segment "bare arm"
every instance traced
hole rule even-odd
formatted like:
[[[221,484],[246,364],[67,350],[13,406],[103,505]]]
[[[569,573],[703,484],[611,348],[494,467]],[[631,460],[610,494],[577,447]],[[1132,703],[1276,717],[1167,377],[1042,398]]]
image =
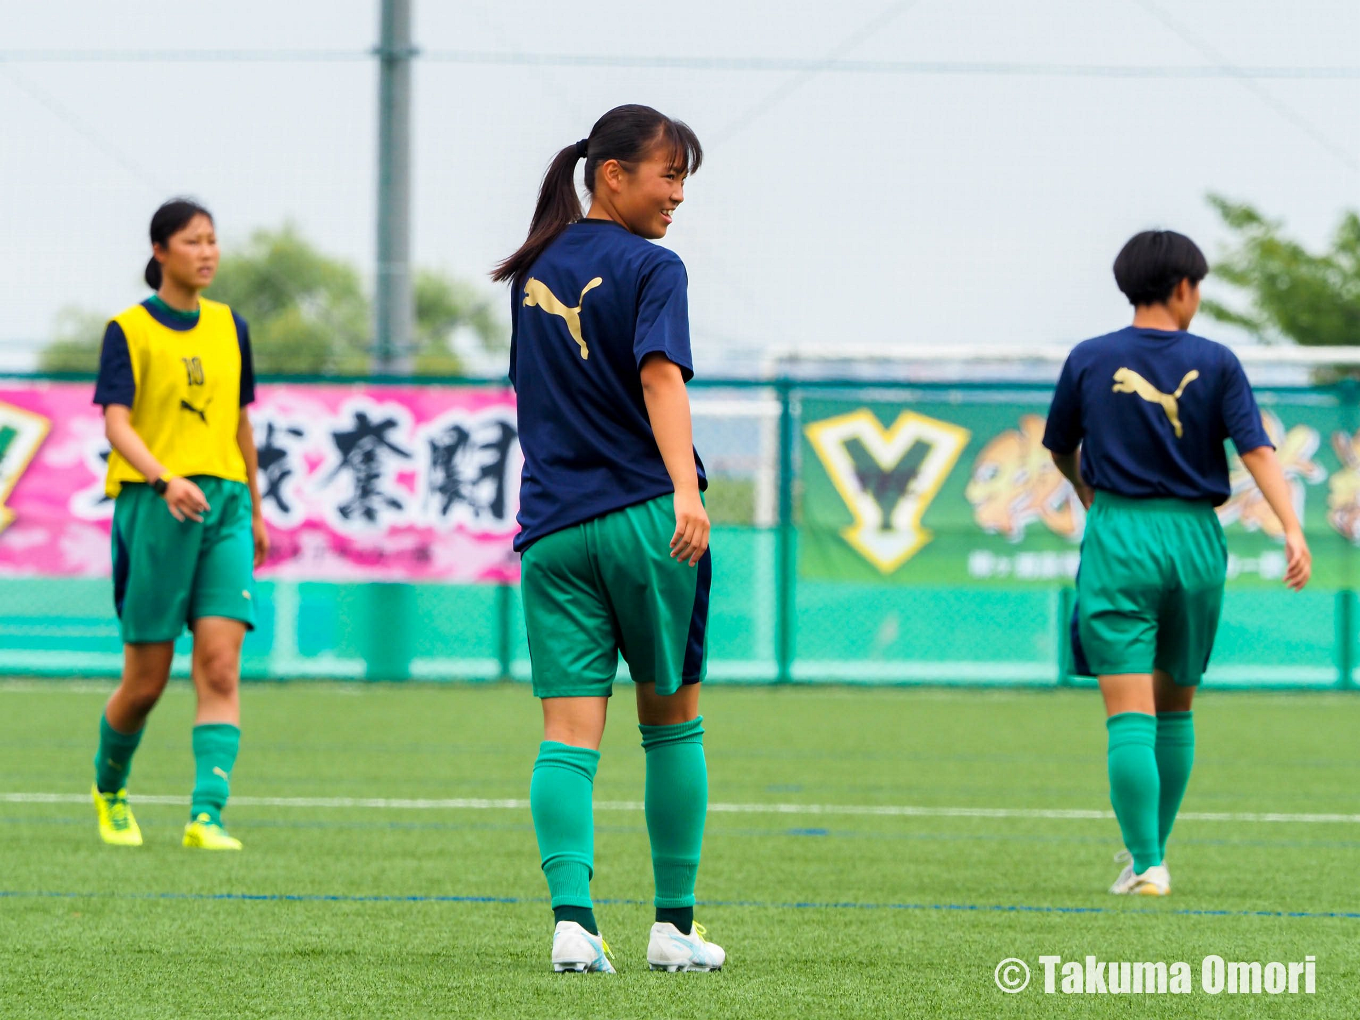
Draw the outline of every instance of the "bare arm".
[[[1242,461],[1256,482],[1267,502],[1284,528],[1287,563],[1284,583],[1294,591],[1302,590],[1311,576],[1311,554],[1293,506],[1288,484],[1285,479],[1274,449],[1269,446],[1263,446],[1240,454]]]
[[[111,445],[131,466],[149,480],[158,479],[168,472],[158,461],[132,426],[130,408],[115,403],[105,407],[105,434]]]
[[[644,399],[657,445],[675,490],[676,531],[670,543],[672,557],[688,561],[690,566],[696,565],[708,547],[710,524],[701,499],[693,449],[692,426],[688,397],[681,370],[663,354],[653,353],[645,358],[640,371]]]
[[[1080,500],[1085,508],[1089,509],[1093,499],[1093,491],[1082,479],[1080,469],[1080,448],[1072,452],[1064,454],[1052,451],[1052,458],[1057,468],[1073,485]]]
[[[237,439],[246,466],[247,480],[252,502],[252,515],[255,550],[254,564],[257,568],[263,565],[268,552],[269,542],[262,511],[262,502],[258,482],[258,454],[253,432],[253,427],[246,407],[241,407],[240,412]]]
[[[150,482],[167,475],[167,470],[151,452],[131,423],[131,409],[124,405],[110,404],[105,409],[105,434],[111,445],[128,463]],[[187,479],[176,477],[170,480],[164,497],[171,514],[178,520],[189,519],[202,522],[202,513],[210,508],[201,490],[192,482]]]

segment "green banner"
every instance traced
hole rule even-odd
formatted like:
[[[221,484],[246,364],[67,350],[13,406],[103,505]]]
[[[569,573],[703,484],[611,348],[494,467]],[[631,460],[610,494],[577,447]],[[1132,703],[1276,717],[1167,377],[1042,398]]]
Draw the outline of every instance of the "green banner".
[[[800,573],[808,578],[917,585],[1058,585],[1075,577],[1085,514],[1070,484],[1059,474],[1042,442],[1049,393],[1020,394],[970,391],[953,400],[935,399],[897,403],[810,399],[802,401],[802,501],[800,519]],[[1274,441],[1313,552],[1313,586],[1332,589],[1355,588],[1360,561],[1360,441],[1355,410],[1325,391],[1258,392],[1267,431]],[[1279,585],[1285,565],[1279,522],[1229,444],[1231,497],[1218,511],[1230,543],[1229,579],[1235,585]]]

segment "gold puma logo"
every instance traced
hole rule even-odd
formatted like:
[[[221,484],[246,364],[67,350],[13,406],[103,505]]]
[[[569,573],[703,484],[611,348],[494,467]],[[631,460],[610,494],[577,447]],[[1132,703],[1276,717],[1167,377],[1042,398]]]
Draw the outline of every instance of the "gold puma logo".
[[[1114,381],[1113,393],[1135,393],[1146,401],[1160,405],[1166,414],[1178,439],[1182,437],[1183,431],[1178,412],[1178,401],[1189,383],[1199,378],[1200,373],[1196,370],[1192,370],[1186,374],[1173,394],[1164,394],[1138,373],[1125,367],[1116,371],[1113,377]]]
[[[525,298],[523,304],[527,307],[539,307],[549,314],[559,316],[565,320],[570,333],[580,348],[582,360],[588,359],[588,348],[581,331],[580,313],[585,294],[602,284],[602,278],[596,277],[589,281],[583,289],[576,307],[569,307],[556,297],[544,283],[534,278],[528,279],[525,286]]]

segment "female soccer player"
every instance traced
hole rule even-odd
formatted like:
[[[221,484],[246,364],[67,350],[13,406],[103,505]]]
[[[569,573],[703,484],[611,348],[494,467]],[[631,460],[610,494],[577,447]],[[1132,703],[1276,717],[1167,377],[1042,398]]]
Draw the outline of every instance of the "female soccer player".
[[[1166,844],[1188,783],[1195,748],[1191,703],[1209,659],[1220,615],[1227,565],[1226,541],[1214,509],[1230,496],[1224,442],[1229,437],[1285,530],[1286,586],[1300,591],[1310,578],[1311,558],[1288,488],[1241,364],[1229,348],[1186,332],[1199,304],[1199,284],[1209,271],[1205,257],[1189,238],[1171,231],[1148,231],[1131,238],[1113,264],[1117,284],[1135,309],[1131,327],[1078,344],[1063,367],[1050,410],[1044,443],[1089,508],[1079,576],[1077,630],[1082,651],[1098,679],[1107,710],[1109,794],[1131,859],[1109,891],[1118,894],[1169,895]]]
[[[642,105],[612,109],[595,124],[588,138],[560,150],[547,170],[526,242],[494,270],[493,279],[512,282],[511,378],[517,391],[520,438],[525,458],[515,548],[522,551],[522,587],[535,695],[543,700],[544,732],[530,785],[531,810],[556,922],[551,956],[554,970],[614,972],[594,918],[589,886],[593,871],[592,785],[619,653],[624,654],[633,680],[646,763],[645,809],[656,885],[656,915],[646,955],[654,970],[717,971],[726,957],[693,921],[694,892],[707,805],[707,776],[698,706],[710,582],[709,523],[700,493],[708,484],[692,439],[686,383],[692,376],[685,269],[677,255],[648,242],[664,236],[683,197],[684,180],[701,164],[701,146],[690,128]],[[580,159],[591,201],[584,219],[572,179]]]
[[[126,801],[130,767],[148,716],[167,684],[175,641],[187,624],[194,632],[192,674],[198,699],[192,742],[196,765],[190,820],[183,835],[184,847],[239,850],[242,844],[224,830],[221,817],[239,744],[239,658],[245,633],[254,626],[253,567],[262,564],[268,547],[256,479],[257,455],[246,407],[254,398],[254,380],[247,324],[225,305],[199,297],[215,276],[220,254],[211,213],[193,202],[173,199],[156,210],[149,227],[153,253],[144,274],[153,296],[112,318],[104,335],[94,402],[103,406],[110,445],[106,492],[116,500],[112,536],[114,599],[125,647],[124,675],[101,716],[93,795],[103,841],[114,845],[141,846],[142,836]]]

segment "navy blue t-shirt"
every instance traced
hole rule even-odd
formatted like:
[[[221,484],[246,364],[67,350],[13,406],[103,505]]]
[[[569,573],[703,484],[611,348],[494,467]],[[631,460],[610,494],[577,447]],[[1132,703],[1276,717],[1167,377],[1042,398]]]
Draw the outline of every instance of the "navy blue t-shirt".
[[[515,549],[521,550],[549,533],[673,492],[674,488],[653,435],[643,395],[639,369],[646,355],[659,352],[680,368],[686,382],[693,376],[687,305],[687,274],[679,257],[608,220],[582,220],[566,228],[512,289],[510,377],[518,396],[519,433],[524,459]],[[697,451],[694,458],[701,490],[708,485]]]
[[[1222,504],[1230,496],[1225,440],[1231,438],[1240,454],[1272,445],[1241,363],[1228,347],[1187,332],[1130,327],[1077,344],[1064,365],[1052,400],[1043,445],[1055,453],[1072,453],[1080,445],[1082,478],[1093,488],[1132,498],[1173,498]]]

